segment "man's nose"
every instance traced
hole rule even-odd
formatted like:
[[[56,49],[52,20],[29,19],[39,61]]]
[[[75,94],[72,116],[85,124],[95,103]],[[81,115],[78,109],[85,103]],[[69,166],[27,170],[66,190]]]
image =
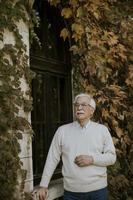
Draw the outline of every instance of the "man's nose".
[[[82,109],[82,105],[80,104],[79,103],[78,109]]]

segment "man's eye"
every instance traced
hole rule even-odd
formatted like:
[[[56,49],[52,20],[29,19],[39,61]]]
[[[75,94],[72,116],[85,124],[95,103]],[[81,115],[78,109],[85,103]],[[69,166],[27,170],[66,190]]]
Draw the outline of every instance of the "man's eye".
[[[88,106],[88,104],[75,104],[76,107],[80,107],[78,106],[84,107]]]

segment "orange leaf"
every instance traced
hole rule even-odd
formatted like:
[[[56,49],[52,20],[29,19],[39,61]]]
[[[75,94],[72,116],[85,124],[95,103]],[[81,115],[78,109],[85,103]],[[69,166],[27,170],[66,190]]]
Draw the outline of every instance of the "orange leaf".
[[[102,117],[104,117],[106,119],[110,116],[108,110],[107,110],[103,108],[102,111]]]
[[[129,145],[132,144],[133,144],[133,142],[129,137],[128,135],[125,135],[124,138],[125,143]]]
[[[124,135],[123,130],[121,128],[117,127],[115,128],[117,136],[120,138]]]
[[[110,113],[114,113],[112,114],[117,115],[118,113],[116,107],[115,107],[111,105],[110,106]]]

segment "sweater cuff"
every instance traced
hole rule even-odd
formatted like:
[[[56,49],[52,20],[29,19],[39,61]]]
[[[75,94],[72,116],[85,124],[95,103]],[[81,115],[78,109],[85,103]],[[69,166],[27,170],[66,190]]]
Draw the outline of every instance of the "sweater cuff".
[[[49,188],[48,187],[49,182],[47,181],[45,180],[47,179],[43,179],[42,181],[41,179],[40,186],[41,187]]]
[[[95,165],[99,165],[99,163],[100,159],[98,155],[92,155],[93,161],[94,166]]]

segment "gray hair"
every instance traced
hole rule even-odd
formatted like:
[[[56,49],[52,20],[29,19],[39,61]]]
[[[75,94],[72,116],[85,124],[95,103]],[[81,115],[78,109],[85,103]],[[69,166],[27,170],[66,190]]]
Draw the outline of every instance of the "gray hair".
[[[81,93],[77,95],[76,94],[74,101],[74,103],[76,103],[78,98],[81,97],[87,97],[89,100],[89,105],[95,110],[96,109],[96,105],[95,101],[92,96],[86,93]]]

